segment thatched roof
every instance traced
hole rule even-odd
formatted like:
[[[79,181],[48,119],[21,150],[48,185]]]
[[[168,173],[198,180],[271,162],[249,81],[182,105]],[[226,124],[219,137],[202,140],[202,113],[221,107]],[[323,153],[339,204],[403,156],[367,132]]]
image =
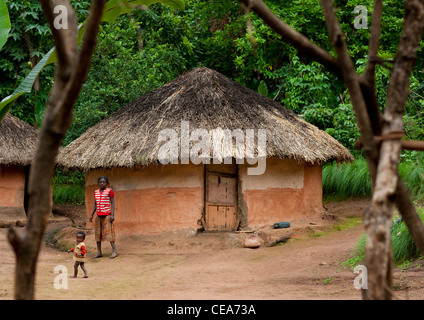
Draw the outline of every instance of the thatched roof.
[[[0,122],[0,164],[9,165],[23,165],[21,166],[29,165],[32,161],[34,152],[35,152],[38,136],[38,130],[23,121],[8,113],[4,117]]]
[[[96,168],[129,167],[158,162],[158,152],[164,142],[158,142],[159,132],[164,129],[174,129],[180,135],[181,121],[188,121],[191,129],[201,128],[210,131],[219,127],[223,129],[266,129],[267,135],[266,151],[267,157],[290,158],[314,164],[334,160],[340,162],[353,160],[352,154],[337,141],[325,132],[306,122],[277,102],[249,89],[213,70],[203,67],[191,70],[165,85],[131,102],[107,118],[99,122],[70,144],[59,154],[58,163],[62,166],[87,170]]]

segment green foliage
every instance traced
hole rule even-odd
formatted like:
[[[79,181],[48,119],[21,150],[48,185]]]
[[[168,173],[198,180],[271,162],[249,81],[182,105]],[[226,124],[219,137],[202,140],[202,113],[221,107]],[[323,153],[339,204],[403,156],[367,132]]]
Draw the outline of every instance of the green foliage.
[[[69,170],[62,168],[57,167],[55,170],[53,178],[53,186],[58,185],[67,184],[79,186],[84,186],[85,184],[85,175],[83,171],[77,170]]]
[[[402,161],[399,166],[399,173],[402,178],[405,185],[411,197],[419,201],[424,200],[424,154],[420,153],[419,155],[417,151],[404,151],[402,155],[401,154]]]
[[[34,50],[33,45],[32,30],[36,30],[36,36],[46,37],[51,40],[49,26],[44,22],[39,23],[39,17],[42,13],[39,3],[28,2],[23,4],[10,3],[11,8],[14,8],[19,14],[15,28],[23,28],[25,43],[28,48],[30,56],[29,66],[33,69],[23,80],[20,86],[0,102],[0,121],[11,106],[20,96],[26,93],[31,93],[31,89],[39,74],[42,69],[49,64],[56,62],[57,58],[54,47],[38,62],[38,58],[43,55],[41,50]],[[119,15],[125,14],[130,12],[138,5],[148,6],[155,3],[161,2],[179,9],[184,9],[184,2],[181,0],[109,0],[106,4],[102,17],[102,21],[114,22]],[[43,108],[40,107],[46,103],[44,101],[34,105],[32,114],[35,120],[42,118]],[[11,52],[14,58],[25,58],[26,56],[20,47],[15,46]],[[86,14],[87,10],[88,0],[81,3],[73,1],[75,8],[80,10]],[[86,20],[79,26],[78,33],[78,41],[80,42],[85,31]],[[22,36],[17,32],[13,38],[18,39]],[[37,21],[32,23],[28,17]],[[41,96],[47,97],[47,93]],[[81,13],[76,15],[81,16]]]
[[[352,164],[344,163],[340,164],[334,163],[327,164],[323,166],[322,177],[323,194],[324,198],[339,200],[344,200],[353,197],[363,197],[371,195],[372,187],[366,160],[362,157],[358,157]],[[424,157],[408,151],[404,151],[401,157],[402,161],[399,165],[399,173],[411,197],[416,200],[424,200]]]
[[[68,144],[93,125],[133,99],[159,87],[184,72],[198,66],[205,66],[216,70],[248,87],[282,103],[285,107],[292,110],[304,119],[330,134],[351,150],[359,134],[349,95],[344,84],[319,64],[299,54],[296,49],[286,43],[253,12],[247,13],[237,0],[213,1],[185,0],[184,9],[180,2],[167,1],[171,6],[164,5],[154,0],[143,0],[152,5],[147,10],[131,7],[142,0],[125,1],[128,6],[116,8],[117,0],[108,1],[108,9],[98,39],[98,44],[87,79],[75,108],[74,121],[64,144]],[[0,97],[11,95],[35,65],[29,62],[31,58],[39,61],[53,45],[50,32],[44,20],[38,3],[34,1],[17,2],[7,1],[12,23],[12,29],[0,60]],[[335,1],[338,17],[353,61],[358,72],[363,73],[366,65],[373,4],[371,0]],[[297,0],[286,2],[267,0],[266,5],[289,25],[335,56],[318,0]],[[405,129],[408,139],[424,139],[424,98],[422,94],[424,87],[424,54],[420,47],[416,66],[412,72],[410,84],[411,94],[406,106]],[[53,78],[53,66],[47,66],[39,73],[40,90],[23,94],[13,106],[12,113],[31,124],[40,123]],[[379,55],[386,60],[391,60],[395,57],[398,41],[403,28],[403,4],[395,0],[386,0],[384,7],[382,34]],[[387,68],[378,65],[376,69],[377,98],[383,112],[390,75]],[[365,5],[368,10],[368,29],[355,30],[353,23],[355,16],[353,12],[356,5]],[[89,6],[89,0],[75,1],[71,3],[76,8],[79,22],[85,20]],[[31,55],[26,44],[26,34],[30,36],[33,49]],[[27,83],[26,91],[31,90],[31,84]]]
[[[343,200],[352,197],[363,197],[371,195],[371,187],[372,187],[366,160],[360,157],[350,164],[346,163],[339,164],[335,163],[328,164],[323,167],[322,176],[323,193],[325,197],[332,196],[338,199]]]
[[[268,95],[268,89],[266,84],[264,80],[262,80],[259,84],[258,88],[258,92],[266,96]]]
[[[15,115],[32,125],[37,125],[35,115],[35,104],[44,105],[52,82],[53,68],[46,68],[44,74],[39,77],[39,90],[35,90],[31,92],[33,84],[41,67],[36,67],[37,63],[43,58],[45,52],[49,51],[53,45],[50,30],[45,21],[40,5],[37,1],[13,1],[5,0],[9,11],[11,23],[11,29],[6,43],[1,52],[0,63],[0,97],[4,99],[0,103],[0,120],[3,117],[15,99],[11,98],[13,91],[19,98],[19,104],[14,104],[11,112]],[[29,74],[34,79],[31,81],[24,81]]]
[[[83,205],[85,202],[85,190],[83,187],[71,185],[57,185],[53,190],[53,204],[68,204]]]
[[[6,5],[5,0],[0,0],[0,51],[4,44],[6,43],[8,34],[11,28],[10,20],[8,10]]]
[[[407,227],[404,221],[393,224],[391,232],[392,242],[393,258],[395,262],[400,263],[412,259],[417,258],[419,254],[419,250],[407,228]],[[422,222],[424,222],[424,216],[422,208],[418,208],[419,212],[418,214]]]
[[[342,262],[341,265],[342,265],[353,268],[358,265],[363,263],[363,262],[365,258],[365,253],[366,239],[367,239],[365,234],[363,234],[360,238],[355,248],[350,256],[347,260]]]
[[[420,257],[420,252],[413,239],[404,221],[398,221],[399,216],[395,214],[391,231],[391,238],[393,259],[396,265],[399,266],[406,262]],[[365,257],[366,237],[364,233],[358,242],[354,251],[349,259],[343,263],[345,266],[353,267],[363,261]],[[424,223],[424,207],[417,207],[418,214],[422,222]]]
[[[90,70],[75,107],[73,122],[64,141],[65,145],[71,142],[95,124],[132,100],[171,81],[184,71],[188,53],[191,46],[187,41],[187,33],[183,21],[174,15],[174,10],[161,4],[151,5],[149,10],[134,9],[131,14],[118,17],[113,24],[104,24],[99,32],[97,48],[93,56]]]
[[[53,189],[53,203],[58,204],[76,204],[80,205],[85,203],[85,176],[83,172],[78,170],[72,171],[66,169],[60,168],[56,168],[54,174],[52,183]]]

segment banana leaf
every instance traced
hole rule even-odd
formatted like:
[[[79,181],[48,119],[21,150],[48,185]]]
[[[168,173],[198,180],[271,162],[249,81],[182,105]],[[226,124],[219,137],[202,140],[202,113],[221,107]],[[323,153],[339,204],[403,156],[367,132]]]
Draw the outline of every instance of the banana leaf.
[[[4,98],[0,102],[0,121],[1,121],[12,105],[22,94],[31,92],[34,82],[37,76],[45,66],[46,66],[57,61],[57,56],[55,48],[54,46],[38,63],[15,90],[12,94]],[[102,17],[102,21],[109,22],[115,21],[118,16],[129,12],[138,6],[143,5],[147,7],[155,3],[159,2],[177,9],[184,9],[184,0],[111,0],[106,3]],[[81,41],[85,31],[86,21],[85,21],[78,27],[78,45]],[[1,17],[3,17],[1,4],[6,0],[0,0],[0,11]],[[1,26],[2,18],[0,18],[0,30]],[[0,31],[0,45],[1,43],[1,29]]]
[[[0,51],[4,44],[6,43],[9,32],[11,28],[11,25],[8,10],[6,5],[5,0],[0,0]]]

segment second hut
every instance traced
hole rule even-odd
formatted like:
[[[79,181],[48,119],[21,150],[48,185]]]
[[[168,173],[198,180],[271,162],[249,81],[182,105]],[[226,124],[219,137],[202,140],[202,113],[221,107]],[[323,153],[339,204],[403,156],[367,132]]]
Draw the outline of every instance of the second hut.
[[[27,201],[25,194],[30,164],[31,164],[36,147],[38,136],[38,130],[23,121],[8,113],[4,117],[0,122],[0,220],[15,220],[26,219]]]

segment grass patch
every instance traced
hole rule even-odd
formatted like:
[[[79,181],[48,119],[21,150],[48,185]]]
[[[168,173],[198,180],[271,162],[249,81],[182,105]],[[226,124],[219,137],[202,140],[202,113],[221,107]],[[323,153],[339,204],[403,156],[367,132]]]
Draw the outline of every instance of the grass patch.
[[[402,221],[393,225],[391,234],[392,238],[392,243],[393,257],[394,261],[399,264],[419,257],[420,252],[407,228],[406,224]],[[424,212],[423,208],[420,208],[418,214],[421,220],[424,222]]]
[[[61,168],[57,168],[53,177],[52,186],[53,184],[53,202],[56,204],[70,204],[81,205],[85,203],[85,179],[83,171],[72,171]]]
[[[366,235],[364,233],[360,239],[357,244],[356,247],[353,252],[347,260],[340,263],[340,265],[353,268],[357,265],[361,264],[364,261],[365,257],[365,255]]]
[[[401,163],[399,166],[399,173],[411,198],[417,200],[424,200],[424,165],[412,162],[411,163],[407,162],[408,163]]]
[[[57,185],[53,187],[53,202],[56,204],[72,204],[81,205],[85,203],[85,191],[84,187],[73,185]]]
[[[370,197],[372,192],[372,186],[367,164],[366,159],[362,157],[358,157],[353,163],[344,163],[340,164],[334,163],[330,163],[323,166],[322,175],[322,180],[323,196],[324,202],[333,201],[342,201],[351,198]],[[402,161],[399,165],[399,173],[412,199],[419,200],[424,200],[424,161],[418,157],[414,160],[409,159]]]
[[[351,198],[371,197],[372,191],[372,187],[366,160],[363,156],[358,156],[354,162],[349,164],[345,163],[341,164],[331,163],[324,165],[322,173],[323,201],[342,201]],[[424,202],[424,155],[407,151],[403,151],[401,157],[401,161],[399,165],[399,173],[404,183],[411,198],[418,203]],[[391,233],[393,256],[395,266],[400,267],[405,267],[412,261],[420,257],[419,251],[412,238],[404,222],[393,224]],[[356,248],[349,259],[341,263],[341,265],[353,267],[360,263],[364,260],[365,254],[366,236],[364,235],[359,241]],[[416,208],[423,223],[424,221],[424,210],[421,206]],[[393,221],[395,221],[400,217],[395,217]],[[335,226],[336,229],[341,226]]]
[[[403,269],[410,265],[411,262],[421,257],[419,250],[407,228],[406,224],[402,221],[395,223],[400,217],[396,214],[393,220],[394,223],[391,229],[391,236],[393,260],[396,267]],[[364,234],[358,242],[356,248],[350,257],[345,261],[340,264],[344,266],[353,267],[363,262],[365,257],[366,235]],[[424,223],[424,207],[418,207],[417,211],[420,218]]]
[[[330,284],[334,279],[335,281],[335,278],[330,276],[329,277],[323,280],[323,284],[326,285]]]
[[[371,195],[371,182],[366,161],[364,158],[360,158],[351,163],[344,163],[340,164],[334,163],[327,164],[323,167],[322,174],[322,185],[324,198],[334,200],[332,201],[349,199],[351,197],[365,197]]]
[[[346,217],[340,224],[333,226],[333,229],[336,231],[341,231],[345,230],[350,229],[362,223],[362,218],[358,217]]]
[[[306,227],[305,232],[308,238],[318,238],[329,234],[332,232],[341,231],[353,228],[354,227],[362,222],[362,218],[358,217],[345,217],[342,222],[336,225],[331,226],[317,227],[319,228]]]

